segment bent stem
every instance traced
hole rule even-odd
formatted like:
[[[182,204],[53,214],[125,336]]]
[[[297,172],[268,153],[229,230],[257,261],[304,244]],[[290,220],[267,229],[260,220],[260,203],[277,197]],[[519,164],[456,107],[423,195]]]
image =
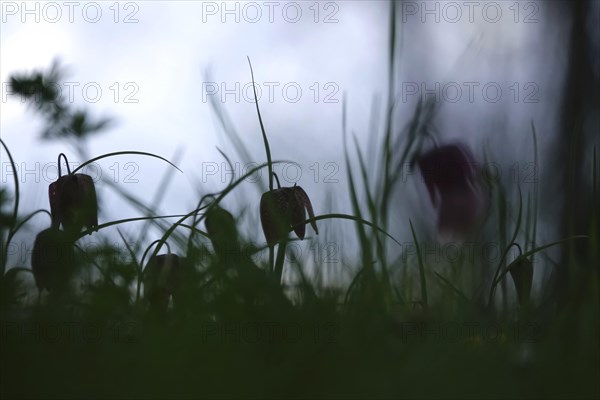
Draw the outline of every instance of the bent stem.
[[[64,153],[60,153],[57,159],[58,175],[59,179],[62,175],[61,166],[61,161],[60,163],[61,157],[64,159],[67,170],[68,175],[71,175],[71,172],[67,157],[66,156]]]

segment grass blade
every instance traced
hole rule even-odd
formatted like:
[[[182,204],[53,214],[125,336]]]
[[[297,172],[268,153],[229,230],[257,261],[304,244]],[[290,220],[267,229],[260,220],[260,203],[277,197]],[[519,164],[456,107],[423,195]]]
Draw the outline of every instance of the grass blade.
[[[83,163],[76,168],[72,172],[73,174],[84,167],[96,161],[109,157],[121,155],[139,155],[151,157],[159,159],[169,164],[180,172],[184,173],[174,164],[170,161],[165,158],[152,153],[137,151],[120,151],[116,152],[113,152],[101,155],[97,157],[91,159]]]
[[[251,58],[247,57],[250,69],[252,81],[253,90],[255,101],[256,108],[257,112],[263,139],[267,160],[269,181],[269,191],[273,191],[273,174],[272,161],[270,148],[267,136],[265,130],[259,107],[258,97],[257,96],[253,71],[250,59]]]
[[[428,301],[427,292],[427,286],[424,265],[419,245],[414,229],[413,225],[410,219],[409,220],[411,231],[415,245],[418,259],[420,279],[421,289],[421,297],[423,305],[427,306]]]
[[[500,261],[493,278],[489,296],[488,301],[488,307],[491,306],[496,287],[499,281],[498,276],[502,268],[503,264],[510,249],[515,242],[517,236],[519,231],[522,219],[522,211],[523,207],[522,200],[522,195],[521,191],[520,186],[518,186],[519,194],[519,208],[517,220],[514,232],[509,244],[506,248]]]

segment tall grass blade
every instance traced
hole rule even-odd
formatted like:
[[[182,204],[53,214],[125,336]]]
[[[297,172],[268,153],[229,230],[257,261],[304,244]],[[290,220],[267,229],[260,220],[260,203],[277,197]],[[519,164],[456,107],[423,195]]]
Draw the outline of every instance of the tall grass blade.
[[[265,150],[267,159],[269,182],[269,191],[273,191],[273,173],[271,153],[269,144],[262,118],[259,107],[258,97],[256,91],[254,75],[250,59],[251,58],[247,57],[250,69],[254,96],[256,108],[262,134]]]
[[[426,280],[424,263],[422,257],[418,240],[413,227],[412,221],[409,218],[409,222],[417,254],[419,269],[420,280],[421,290],[421,300],[424,306],[427,306],[428,302],[427,289],[427,284]]]

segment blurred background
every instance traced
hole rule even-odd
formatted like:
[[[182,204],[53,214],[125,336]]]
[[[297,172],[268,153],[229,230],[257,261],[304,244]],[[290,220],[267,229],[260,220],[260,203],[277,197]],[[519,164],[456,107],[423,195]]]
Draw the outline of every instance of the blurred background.
[[[157,215],[183,214],[193,209],[202,194],[219,190],[252,167],[266,161],[246,56],[252,60],[263,119],[274,159],[294,161],[275,167],[283,186],[301,185],[311,198],[316,213],[351,212],[342,135],[342,103],[346,98],[348,135],[354,135],[375,167],[389,87],[390,1],[247,2],[74,2],[2,2],[0,77],[2,81],[0,132],[18,164],[21,187],[21,213],[48,207],[47,186],[57,178],[56,158],[63,151],[75,165],[84,161],[69,140],[41,140],[44,123],[8,85],[11,74],[45,70],[58,60],[65,72],[59,96],[96,118],[111,118],[108,128],[83,140],[89,158],[112,151],[133,150],[152,152],[174,161],[184,173],[170,173],[162,187],[156,186],[169,168],[158,160],[132,156],[103,159],[86,172],[97,180],[102,222],[139,215],[139,211],[99,180],[107,177],[127,192],[151,205],[157,193],[162,193]],[[598,2],[589,2],[583,18],[568,2],[397,2],[394,131],[397,135],[410,120],[420,99],[434,99],[438,107],[433,121],[439,142],[463,141],[470,147],[479,163],[492,166],[490,172],[506,183],[518,183],[525,193],[538,183],[542,191],[538,239],[544,243],[561,235],[564,195],[562,151],[567,151],[564,106],[569,97],[569,80],[584,53],[596,83],[598,78],[598,52],[585,48],[573,55],[573,26],[585,22],[581,30],[597,51]],[[416,218],[425,231],[435,231],[436,217],[419,174],[409,168],[393,196],[390,233],[401,241],[411,240],[408,217]],[[258,202],[267,184],[265,170],[237,189],[223,204],[242,219],[243,231],[254,241],[264,243],[258,216]],[[321,224],[322,238],[336,237],[335,262],[356,256],[351,222],[329,221]],[[593,128],[598,126],[596,115],[585,119],[586,133],[571,151],[580,153],[582,171],[591,169],[591,142],[599,142]],[[48,224],[40,216],[14,239],[23,246],[15,252],[13,265],[27,265],[32,233]],[[249,151],[246,156],[238,152],[224,131],[234,128]],[[11,166],[2,152],[2,187],[12,186]],[[534,164],[532,122],[537,130],[539,161]],[[143,225],[132,223],[121,228],[127,236]],[[231,126],[223,126],[218,113],[227,113]],[[234,171],[230,170],[218,147],[232,160]],[[146,240],[153,241],[159,233],[151,231]],[[355,151],[350,151],[351,164],[356,165]],[[591,85],[587,97],[595,96]]]

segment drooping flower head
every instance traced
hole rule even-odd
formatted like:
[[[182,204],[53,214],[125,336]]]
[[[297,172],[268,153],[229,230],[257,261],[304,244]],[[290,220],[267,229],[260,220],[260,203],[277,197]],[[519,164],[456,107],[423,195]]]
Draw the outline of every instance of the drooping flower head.
[[[459,144],[450,144],[438,147],[417,156],[416,160],[433,205],[438,211],[438,230],[441,238],[458,239],[463,238],[472,231],[477,224],[487,207],[488,203],[484,188],[480,181],[477,165],[470,151],[466,146]]]
[[[81,174],[72,174],[69,170],[67,175],[61,176],[60,161],[61,154],[59,157],[59,176],[57,180],[49,185],[49,197],[52,219],[52,225],[57,228],[62,224],[63,228],[67,231],[75,233],[80,232],[83,226],[89,229],[97,227],[98,223],[97,215],[98,209],[95,187],[93,180],[89,175]]]
[[[149,301],[150,305],[153,309],[165,311],[168,306],[169,302],[171,296],[175,297],[179,279],[181,259],[175,254],[170,253],[151,257],[144,270],[144,297]]]
[[[314,214],[311,202],[305,191],[299,186],[280,188],[266,192],[262,195],[260,203],[260,214],[262,227],[266,240],[269,245],[273,245],[280,241],[285,240],[288,236],[292,229],[300,239],[304,239],[305,235],[305,230],[306,210],[310,218],[314,218]],[[318,235],[318,229],[315,221],[311,221],[311,225]]]
[[[207,232],[216,254],[220,257],[222,261],[239,261],[241,248],[239,244],[236,223],[233,215],[218,205],[209,208],[206,213],[205,224]]]
[[[31,258],[31,266],[37,288],[41,292],[44,288],[50,292],[67,287],[70,278],[73,271],[74,261],[74,252],[73,243],[69,235],[62,231],[54,228],[49,228],[40,232],[36,237],[33,248]]]

